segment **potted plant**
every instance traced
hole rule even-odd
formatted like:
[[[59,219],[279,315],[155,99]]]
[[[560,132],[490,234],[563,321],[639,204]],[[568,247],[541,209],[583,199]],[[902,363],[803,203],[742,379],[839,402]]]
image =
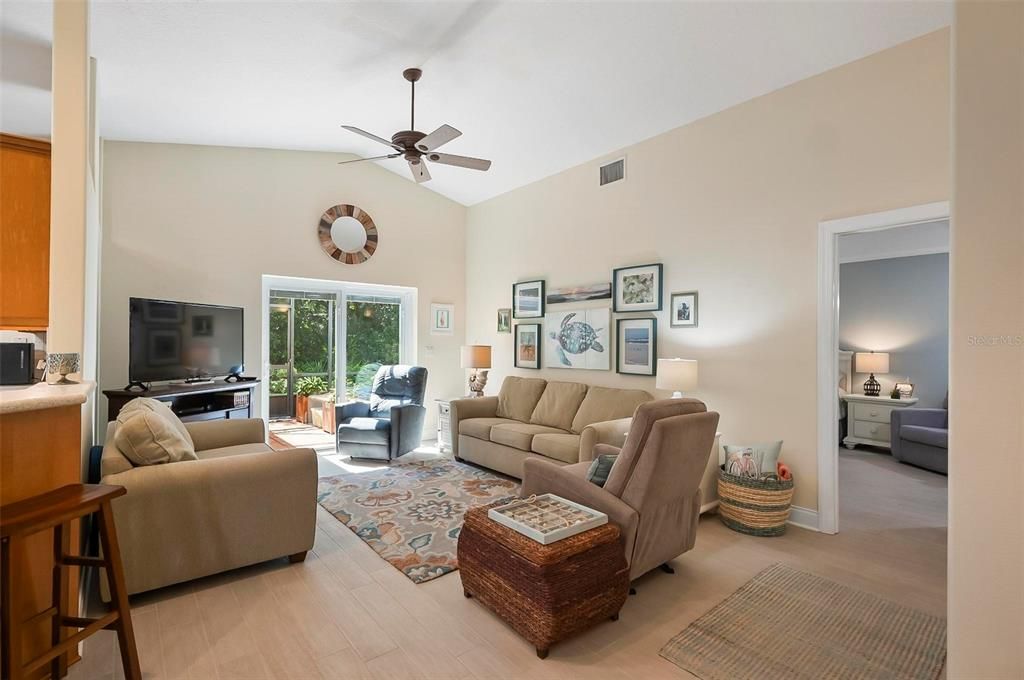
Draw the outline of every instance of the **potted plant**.
[[[309,407],[308,399],[309,395],[325,393],[329,391],[329,386],[326,380],[320,376],[307,376],[299,379],[296,383],[296,419],[303,424],[307,422]]]

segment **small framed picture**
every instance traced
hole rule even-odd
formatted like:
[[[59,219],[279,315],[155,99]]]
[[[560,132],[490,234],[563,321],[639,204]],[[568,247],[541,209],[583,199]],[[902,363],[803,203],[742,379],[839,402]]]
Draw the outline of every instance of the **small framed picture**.
[[[895,385],[895,389],[899,392],[901,398],[909,398],[913,397],[914,389],[914,384],[910,383],[897,382]]]
[[[515,329],[515,347],[514,364],[516,368],[539,369],[541,364],[540,358],[541,348],[540,344],[541,326],[538,322],[527,324],[516,324]]]
[[[657,318],[630,318],[628,319],[618,319],[616,324],[617,346],[616,359],[617,365],[616,369],[618,373],[651,376],[656,375],[657,367]]]
[[[661,263],[619,268],[613,270],[613,311],[617,313],[624,312],[661,311],[663,304],[663,267]]]
[[[439,304],[435,303],[431,305],[431,326],[430,333],[434,335],[448,335],[453,334],[454,320],[454,305],[450,304]]]
[[[698,291],[689,291],[672,293],[670,301],[670,327],[697,327],[698,323]]]
[[[497,333],[511,333],[511,308],[502,308],[497,310]]]
[[[513,305],[512,310],[513,318],[544,318],[544,295],[545,284],[544,279],[513,284]]]

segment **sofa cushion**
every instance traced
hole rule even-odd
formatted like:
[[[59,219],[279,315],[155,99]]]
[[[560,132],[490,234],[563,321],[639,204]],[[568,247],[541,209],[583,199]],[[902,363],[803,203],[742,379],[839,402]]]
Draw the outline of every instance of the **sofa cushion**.
[[[194,443],[190,434],[184,424],[180,419],[170,408],[166,403],[156,399],[145,397],[137,397],[124,405],[119,413],[130,413],[137,410],[147,410],[163,418],[180,433],[182,437],[186,440],[189,446],[194,450]]]
[[[157,412],[146,408],[138,408],[118,415],[114,442],[118,450],[136,466],[171,463],[186,460],[196,460],[197,456],[190,440],[186,440],[173,424]]]
[[[490,441],[526,451],[531,451],[531,443],[535,435],[548,433],[555,434],[566,434],[564,430],[547,426],[524,423],[506,424],[495,424],[490,431]]]
[[[551,381],[547,383],[542,395],[535,408],[530,419],[531,423],[552,427],[567,431],[571,428],[575,416],[587,392],[587,386],[581,383]]]
[[[387,419],[357,417],[351,418],[338,426],[337,440],[340,442],[388,445],[389,439],[391,422]]]
[[[490,441],[490,434],[492,426],[503,424],[519,424],[519,421],[503,418],[488,418],[472,418],[459,421],[459,433],[472,437],[486,441]]]
[[[257,453],[269,452],[273,451],[272,447],[264,443],[247,443],[204,450],[197,453],[198,458],[202,460]]]
[[[570,430],[578,434],[587,426],[594,423],[630,417],[639,405],[652,399],[651,395],[644,390],[621,389],[591,386],[581,404],[574,418]]]
[[[943,428],[939,428],[914,425],[902,425],[899,430],[901,439],[907,440],[940,448],[948,449],[948,430]]]
[[[524,422],[529,422],[532,414],[543,392],[547,382],[542,379],[507,376],[504,380],[499,392],[496,416]]]
[[[535,453],[567,463],[577,463],[579,459],[580,435],[568,433],[562,434],[545,434],[534,435],[531,445],[531,449]]]

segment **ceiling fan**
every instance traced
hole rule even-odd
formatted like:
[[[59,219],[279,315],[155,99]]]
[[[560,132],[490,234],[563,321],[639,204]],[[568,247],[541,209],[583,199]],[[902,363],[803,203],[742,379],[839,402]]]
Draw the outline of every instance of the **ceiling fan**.
[[[392,148],[396,152],[380,156],[343,161],[338,164],[344,164],[364,161],[395,158],[403,156],[408,163],[414,179],[419,183],[432,179],[423,159],[436,163],[484,171],[490,169],[491,161],[483,159],[451,154],[437,153],[436,149],[460,136],[461,132],[450,125],[444,124],[428,135],[415,130],[415,83],[423,76],[420,68],[408,68],[403,73],[404,78],[411,83],[412,88],[410,129],[397,132],[388,140],[353,126],[343,125],[343,128]]]

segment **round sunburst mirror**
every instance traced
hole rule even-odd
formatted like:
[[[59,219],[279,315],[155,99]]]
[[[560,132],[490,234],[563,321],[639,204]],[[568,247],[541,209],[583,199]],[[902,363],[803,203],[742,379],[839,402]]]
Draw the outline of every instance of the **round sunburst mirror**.
[[[347,204],[339,204],[330,208],[321,215],[318,227],[318,235],[321,246],[328,255],[339,262],[347,264],[359,264],[371,258],[378,247],[379,239],[378,230],[371,217],[366,212],[355,206]]]

